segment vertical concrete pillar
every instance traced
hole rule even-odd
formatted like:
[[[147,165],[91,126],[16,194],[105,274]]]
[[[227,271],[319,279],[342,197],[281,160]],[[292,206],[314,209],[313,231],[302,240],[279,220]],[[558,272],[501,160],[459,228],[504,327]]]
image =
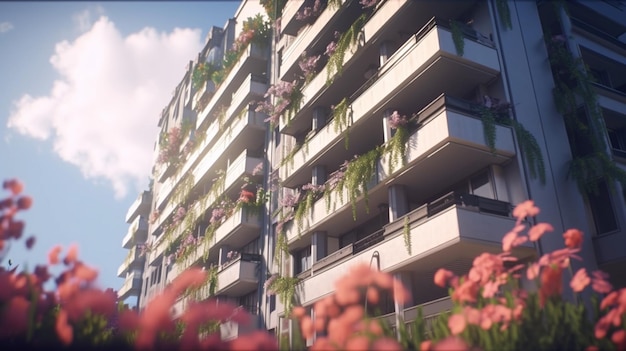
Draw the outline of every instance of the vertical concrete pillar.
[[[392,222],[396,220],[407,213],[409,209],[408,197],[405,185],[396,184],[391,186],[388,188],[389,206],[389,222]]]
[[[312,262],[314,263],[323,258],[327,256],[327,232],[323,231],[317,231],[312,234],[311,243],[311,250]]]
[[[404,323],[404,312],[405,308],[410,307],[413,301],[406,301],[400,304],[398,301],[394,301],[395,316],[396,330],[398,341],[400,338],[400,330],[399,326]],[[399,280],[407,290],[412,300],[413,295],[412,282],[411,272],[398,272],[393,274],[395,279]]]

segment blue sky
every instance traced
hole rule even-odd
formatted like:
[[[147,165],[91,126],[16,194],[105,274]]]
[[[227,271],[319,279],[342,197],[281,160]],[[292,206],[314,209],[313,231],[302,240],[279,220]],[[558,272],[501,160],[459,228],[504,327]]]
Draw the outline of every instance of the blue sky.
[[[118,289],[124,281],[115,275],[127,252],[120,245],[129,227],[124,220],[128,207],[147,185],[154,156],[153,147],[157,131],[158,116],[183,74],[187,62],[194,59],[201,48],[211,25],[222,27],[238,8],[239,1],[193,2],[0,2],[0,137],[0,180],[19,177],[25,184],[25,192],[34,198],[34,207],[20,215],[26,222],[25,236],[36,235],[36,246],[27,252],[22,241],[13,244],[2,265],[6,267],[10,258],[14,264],[31,267],[46,260],[48,250],[58,243],[65,248],[74,243],[78,245],[80,259],[100,270],[99,285]]]

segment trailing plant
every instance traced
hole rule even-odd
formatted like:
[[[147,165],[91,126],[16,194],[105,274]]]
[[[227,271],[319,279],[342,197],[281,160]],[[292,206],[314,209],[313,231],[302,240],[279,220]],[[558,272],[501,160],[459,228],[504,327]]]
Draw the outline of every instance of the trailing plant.
[[[508,2],[507,0],[496,0],[496,5],[500,21],[504,29],[512,29],[512,25],[510,11],[509,7]]]
[[[353,23],[347,31],[342,34],[338,40],[333,53],[329,56],[327,66],[327,84],[329,85],[334,80],[336,76],[340,76],[342,74],[346,50],[357,43],[362,29],[368,18],[368,13],[362,13]]]
[[[412,256],[412,251],[411,247],[412,247],[411,241],[410,228],[410,224],[408,215],[406,215],[404,219],[403,228],[404,243],[408,254]]]
[[[561,34],[552,36],[548,34],[545,41],[548,49],[549,59],[555,83],[553,91],[554,100],[558,111],[564,118],[569,137],[573,157],[569,167],[568,176],[574,179],[582,195],[586,197],[591,193],[597,193],[600,182],[605,181],[610,188],[614,191],[614,183],[619,182],[626,186],[626,172],[615,165],[614,161],[607,153],[606,141],[603,132],[604,128],[602,112],[597,100],[597,96],[592,85],[593,79],[582,59],[574,57],[567,45],[567,38]],[[554,9],[558,12],[564,4],[560,3],[555,5]],[[581,99],[584,106],[584,111],[579,109]]]
[[[349,128],[351,116],[351,110],[348,98],[343,98],[337,105],[331,106],[333,113],[333,124],[335,133],[344,132],[344,146],[347,151],[349,144]]]
[[[315,185],[310,183],[302,186],[301,190],[305,197],[300,201],[298,203],[295,208],[294,219],[297,225],[299,238],[303,228],[304,220],[306,215],[312,212],[314,202],[318,199],[323,192],[324,185]]]
[[[327,2],[328,6],[334,9],[338,9],[341,8],[342,4],[342,0],[327,0]]]
[[[180,148],[182,144],[182,133],[179,127],[175,126],[166,132],[162,132],[159,138],[159,153],[157,163],[161,164],[165,164],[169,167],[170,166],[177,166],[180,162]]]
[[[289,82],[280,81],[277,83],[270,86],[264,96],[265,100],[259,102],[255,111],[265,113],[269,116],[265,121],[270,122],[270,126],[274,126],[278,123],[281,116],[283,117],[283,122],[288,124],[299,110],[303,96],[300,87],[301,83],[297,81]],[[269,100],[274,100],[273,103]]]
[[[381,155],[382,151],[382,147],[377,147],[364,154],[356,157],[348,163],[343,178],[337,183],[336,190],[339,194],[340,199],[343,201],[343,191],[347,190],[349,199],[352,206],[353,219],[356,220],[356,203],[359,196],[363,195],[365,203],[366,209],[369,213],[368,200],[368,185],[376,173],[377,169],[377,162]]]
[[[461,26],[463,25],[458,22],[459,21],[454,20],[450,20],[450,27],[453,40],[457,54],[457,55],[462,56],[464,55],[464,46],[465,44],[463,32]]]
[[[296,290],[297,286],[302,280],[296,277],[281,276],[277,276],[268,286],[269,291],[274,293],[279,296],[280,300],[283,305],[285,309],[285,314],[290,316],[293,307]]]
[[[516,135],[517,140],[522,151],[532,178],[539,178],[542,183],[545,183],[545,166],[541,149],[535,137],[520,123],[516,120],[512,119],[510,115],[510,105],[507,103],[500,103],[498,99],[487,96],[483,97],[483,105],[475,105],[474,108],[480,116],[482,123],[485,136],[485,141],[493,154],[495,154],[496,130],[496,123],[512,127]]]
[[[393,132],[393,136],[389,140],[384,148],[384,150],[389,157],[389,172],[392,173],[396,166],[405,164],[406,144],[409,138],[409,126],[408,128],[409,121],[406,116],[400,114],[395,110],[389,118],[388,123]]]

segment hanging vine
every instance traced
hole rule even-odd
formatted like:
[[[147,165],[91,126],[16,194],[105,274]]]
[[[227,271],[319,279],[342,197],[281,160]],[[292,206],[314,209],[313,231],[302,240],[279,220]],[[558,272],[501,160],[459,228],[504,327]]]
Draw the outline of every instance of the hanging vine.
[[[347,190],[349,199],[352,206],[353,219],[356,220],[356,203],[359,196],[364,195],[366,209],[369,213],[368,192],[368,185],[376,173],[377,167],[377,162],[381,155],[382,151],[382,147],[377,147],[364,154],[356,157],[348,163],[344,176],[337,184],[336,189],[342,202],[343,200],[343,191]]]
[[[462,56],[464,55],[464,48],[465,44],[464,37],[461,27],[461,25],[458,21],[454,20],[450,20],[450,27],[453,40],[457,54],[457,55]]]
[[[327,64],[327,84],[329,85],[334,79],[342,74],[346,50],[358,42],[359,35],[368,18],[367,13],[362,13],[353,23],[347,31],[343,33],[337,41],[336,46],[334,46],[334,52],[329,56]]]
[[[404,242],[406,250],[409,255],[412,255],[410,229],[410,224],[408,215],[406,215],[404,219],[403,230]]]
[[[504,29],[512,29],[512,27],[511,16],[509,7],[508,2],[507,0],[496,0],[496,5],[500,21]]]
[[[553,92],[554,101],[558,111],[564,118],[569,137],[573,158],[569,167],[568,176],[574,179],[582,195],[586,197],[591,193],[597,193],[600,182],[605,181],[610,188],[614,189],[614,183],[619,182],[626,187],[626,172],[618,167],[606,151],[607,146],[603,132],[603,118],[601,109],[598,104],[597,97],[592,85],[593,79],[581,58],[575,58],[568,47],[567,39],[563,34],[552,36],[546,34],[546,45],[555,84]],[[553,8],[558,12],[564,4],[560,3]],[[580,99],[585,109],[581,109]]]
[[[385,153],[389,156],[389,172],[393,173],[394,169],[399,165],[405,165],[406,144],[409,138],[409,119],[404,115],[400,115],[398,111],[394,111],[391,116],[389,116],[387,123],[393,132],[393,136],[388,141],[384,148]]]
[[[344,145],[347,151],[349,144],[349,126],[351,114],[349,112],[350,107],[348,98],[343,98],[338,104],[331,107],[333,111],[333,121],[334,131],[337,133],[344,132]]]
[[[531,177],[540,179],[541,183],[545,184],[545,166],[541,149],[535,137],[520,123],[510,117],[510,105],[507,103],[500,103],[499,100],[488,96],[484,96],[483,105],[475,105],[474,107],[481,119],[485,136],[485,142],[493,154],[495,154],[496,130],[496,123],[512,127],[514,131],[521,150],[523,151],[524,158],[530,172]]]

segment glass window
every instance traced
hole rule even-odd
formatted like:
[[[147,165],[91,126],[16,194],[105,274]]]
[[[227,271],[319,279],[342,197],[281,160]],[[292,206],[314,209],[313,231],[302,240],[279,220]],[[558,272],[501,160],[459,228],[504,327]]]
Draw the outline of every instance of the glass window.
[[[311,248],[309,245],[308,247],[304,249],[299,251],[294,255],[295,263],[295,274],[298,274],[302,272],[306,271],[310,269],[312,265]]]
[[[589,193],[588,196],[589,205],[595,226],[597,235],[608,233],[617,230],[618,228],[617,222],[613,208],[611,204],[611,200],[608,187],[605,181],[601,181],[598,185],[598,191],[595,193]]]
[[[470,183],[471,189],[473,194],[479,196],[493,199],[494,197],[493,187],[489,176],[489,172],[484,172],[470,179]]]

